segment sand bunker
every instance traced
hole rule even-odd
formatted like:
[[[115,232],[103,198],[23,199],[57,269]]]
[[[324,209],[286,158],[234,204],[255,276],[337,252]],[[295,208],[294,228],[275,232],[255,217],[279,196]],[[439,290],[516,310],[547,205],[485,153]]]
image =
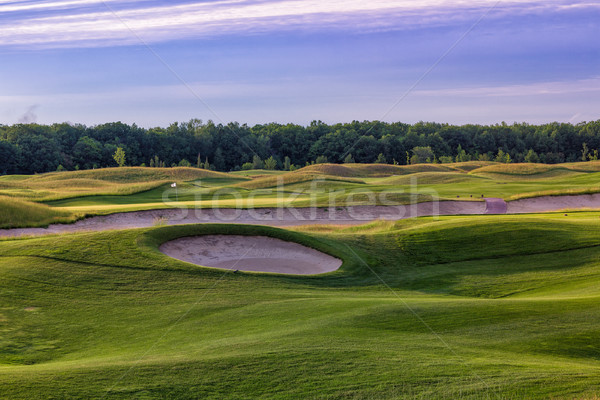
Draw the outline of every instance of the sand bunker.
[[[547,196],[517,200],[508,202],[508,213],[531,213],[548,212],[565,210],[600,209],[600,193],[595,194],[562,196]]]
[[[320,274],[337,270],[342,264],[341,260],[313,249],[295,243],[269,237],[255,236],[223,235],[205,235],[207,236],[187,237],[167,242],[160,246],[160,251],[169,256],[180,260],[208,267],[246,271],[304,275]]]
[[[72,224],[55,224],[45,228],[32,228],[0,229],[0,237],[16,237],[26,235],[36,236],[74,232],[97,231],[151,227],[159,221],[163,221],[169,225],[208,223],[226,223],[263,225],[284,227],[298,225],[332,224],[339,225],[360,225],[377,219],[396,220],[421,216],[440,215],[458,215],[520,213],[535,213],[567,210],[600,209],[600,193],[588,195],[549,196],[505,202],[501,199],[488,198],[483,201],[452,201],[428,202],[404,206],[360,206],[317,208],[300,208],[220,209],[167,209],[119,213],[103,216],[90,217]]]

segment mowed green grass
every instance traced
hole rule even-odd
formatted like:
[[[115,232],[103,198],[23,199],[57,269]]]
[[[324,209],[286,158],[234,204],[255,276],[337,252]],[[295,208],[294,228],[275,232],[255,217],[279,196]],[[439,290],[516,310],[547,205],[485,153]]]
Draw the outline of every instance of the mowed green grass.
[[[193,225],[0,241],[0,397],[18,399],[45,398],[132,398],[285,399],[324,398],[335,399],[455,399],[596,399],[600,386],[600,212],[519,216],[490,216],[423,218],[394,222],[375,222],[362,227],[337,228],[315,227],[290,231],[265,227],[225,225]],[[168,258],[156,250],[160,243],[178,237],[212,233],[266,235],[299,242],[344,259],[342,269],[327,275],[303,277],[242,273],[203,268]]]

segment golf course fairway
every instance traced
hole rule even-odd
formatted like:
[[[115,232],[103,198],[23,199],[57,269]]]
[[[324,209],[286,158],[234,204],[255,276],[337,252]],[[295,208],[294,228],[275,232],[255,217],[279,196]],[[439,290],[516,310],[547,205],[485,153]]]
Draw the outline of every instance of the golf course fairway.
[[[580,212],[567,214],[449,216],[373,222],[363,226],[340,227],[316,226],[287,230],[265,226],[214,224],[172,226],[1,240],[0,245],[1,306],[0,311],[0,398],[20,399],[51,398],[127,399],[131,398],[278,399],[322,398],[327,399],[596,399],[600,389],[600,212]],[[158,250],[163,243],[181,238],[205,235],[233,235],[269,237],[303,245],[342,260],[342,266],[334,272],[307,276],[256,273],[206,268],[169,257]]]

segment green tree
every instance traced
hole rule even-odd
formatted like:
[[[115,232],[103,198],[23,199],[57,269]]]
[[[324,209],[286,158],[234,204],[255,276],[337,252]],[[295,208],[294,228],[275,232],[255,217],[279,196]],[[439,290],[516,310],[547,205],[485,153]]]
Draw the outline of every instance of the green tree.
[[[214,162],[217,149],[221,149],[223,164],[220,169],[234,169],[237,165],[254,160],[246,154],[249,147],[255,149],[259,155],[270,154],[282,156],[279,166],[287,170],[293,165],[302,166],[322,155],[333,161],[375,162],[377,154],[382,153],[388,161],[428,162],[447,162],[441,155],[452,156],[454,161],[465,161],[469,159],[495,160],[501,148],[501,162],[508,162],[512,154],[518,162],[524,161],[530,149],[538,156],[541,163],[556,163],[593,160],[598,158],[594,149],[600,149],[600,120],[583,124],[553,123],[538,125],[521,124],[473,125],[460,126],[431,123],[402,124],[364,121],[329,125],[316,120],[306,127],[292,124],[282,125],[275,123],[250,127],[237,123],[224,125],[192,120],[186,123],[148,129],[121,123],[111,123],[89,127],[64,123],[47,126],[32,124],[0,125],[0,173],[27,173],[55,171],[59,164],[71,171],[77,164],[82,169],[114,165],[114,155],[119,146],[125,150],[127,165],[139,165],[144,161],[155,169],[176,163],[183,159],[196,161],[193,165],[200,166],[198,152]],[[410,152],[417,147],[430,147],[434,153],[427,156]],[[290,156],[289,164],[283,159],[284,155]],[[352,157],[345,157],[352,147]],[[527,160],[534,161],[533,152]]]
[[[201,161],[201,157],[200,153],[198,153],[197,158],[197,168],[202,168],[203,165]]]
[[[290,157],[286,156],[285,156],[284,160],[284,164],[283,168],[285,171],[289,171],[291,166],[291,161]]]
[[[355,163],[355,161],[352,155],[353,154],[348,154],[344,159],[343,163],[347,164],[351,163]]]
[[[269,170],[275,170],[277,166],[277,160],[272,156],[269,157],[269,158],[265,160],[264,164],[266,169]]]
[[[353,149],[353,157],[357,162],[362,163],[369,163],[376,162],[376,156],[384,150],[382,145],[372,134],[367,136],[361,136],[356,142],[356,144]],[[335,159],[340,159],[340,157]]]
[[[582,147],[583,147],[582,151],[582,155],[581,160],[583,161],[587,161],[588,159],[589,149],[587,145],[588,144],[584,142]]]
[[[491,161],[491,157],[489,153],[482,153],[484,154],[480,154],[478,158],[479,161]]]
[[[433,151],[430,146],[417,146],[412,149],[413,154],[410,160],[410,164],[429,163],[433,162],[434,156]]]
[[[0,139],[0,174],[10,174],[18,172],[19,158],[20,157],[18,149],[16,146],[10,143]]]
[[[503,163],[505,159],[505,154],[503,150],[501,149],[499,149],[494,161]]]
[[[75,144],[72,149],[73,162],[81,166],[85,169],[90,169],[94,163],[97,164],[101,164],[102,160],[103,145],[98,141],[87,136],[81,136]]]
[[[510,155],[511,154],[506,153],[501,149],[500,148],[495,158],[496,163],[497,162],[504,163],[511,163],[512,161]]]
[[[113,158],[119,167],[123,167],[125,165],[126,159],[125,153],[122,147],[117,147],[117,149],[113,155]]]
[[[456,163],[457,162],[464,162],[471,161],[471,156],[467,154],[465,150],[463,149],[461,145],[459,145],[457,149]]]
[[[241,168],[243,170],[252,170],[253,168],[253,164],[249,162],[245,163],[244,163]]]
[[[316,164],[321,164],[329,162],[327,156],[323,155],[321,155],[317,157],[315,161]]]
[[[385,164],[388,162],[383,154],[384,153],[380,153],[377,158],[375,162],[376,163],[381,164]]]
[[[524,158],[524,161],[528,163],[539,163],[540,160],[538,154],[532,149],[530,149]]]
[[[179,162],[178,166],[183,167],[191,167],[191,163],[185,159],[183,159]]]
[[[263,169],[264,167],[264,165],[262,160],[259,156],[255,154],[253,157],[253,162],[252,160],[253,168],[254,169]]]
[[[225,160],[222,149],[218,147],[215,152],[215,154],[213,160],[213,164],[215,169],[219,171],[223,171],[226,169]]]

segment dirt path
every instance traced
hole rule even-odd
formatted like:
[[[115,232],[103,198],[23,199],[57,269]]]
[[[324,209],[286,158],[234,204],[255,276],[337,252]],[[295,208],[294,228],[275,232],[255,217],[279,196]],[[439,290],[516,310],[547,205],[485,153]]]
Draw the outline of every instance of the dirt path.
[[[57,224],[42,228],[0,229],[0,237],[15,237],[27,235],[43,235],[73,232],[98,231],[149,227],[161,224],[171,225],[201,223],[231,223],[279,226],[332,224],[343,225],[357,225],[378,219],[397,220],[419,216],[446,215],[498,214],[511,213],[530,213],[582,209],[600,209],[600,194],[569,196],[549,196],[506,202],[501,199],[489,198],[486,202],[472,201],[442,201],[403,206],[362,206],[327,208],[302,208],[226,209],[174,209],[156,210],[121,213],[88,218],[72,224]]]

